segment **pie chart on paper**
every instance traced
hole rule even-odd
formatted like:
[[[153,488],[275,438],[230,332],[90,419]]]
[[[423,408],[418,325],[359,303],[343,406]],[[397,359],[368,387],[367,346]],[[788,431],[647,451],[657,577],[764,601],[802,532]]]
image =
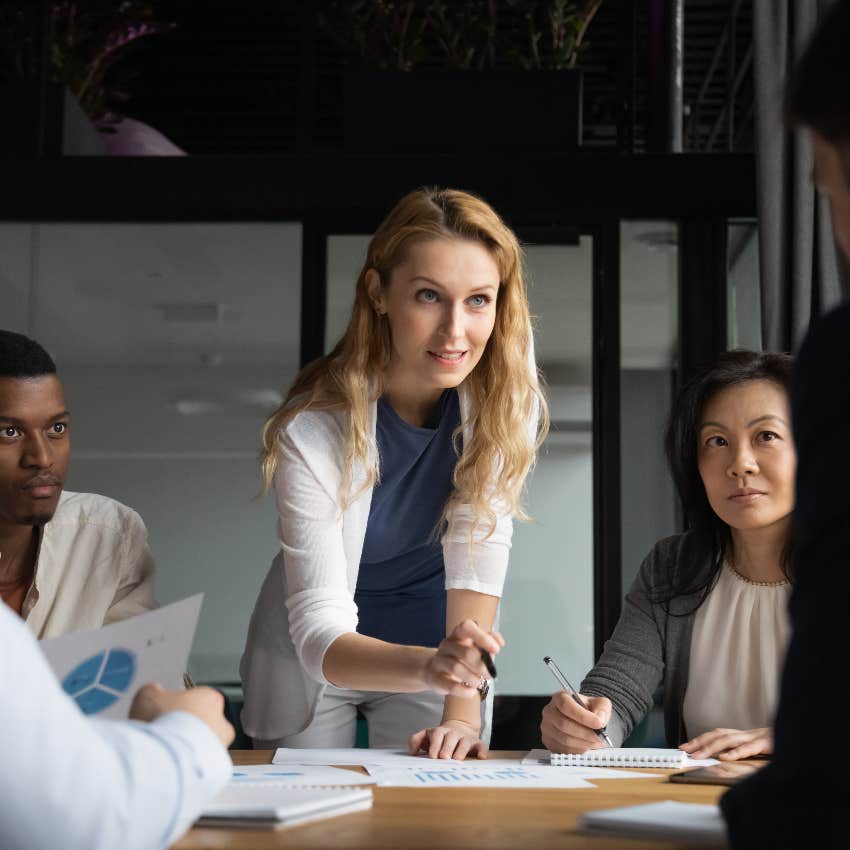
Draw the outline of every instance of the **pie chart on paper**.
[[[83,713],[89,715],[101,712],[119,700],[130,687],[136,670],[136,655],[128,649],[114,648],[106,652],[102,652],[87,659],[74,668],[63,680],[61,684],[64,691],[74,699]]]

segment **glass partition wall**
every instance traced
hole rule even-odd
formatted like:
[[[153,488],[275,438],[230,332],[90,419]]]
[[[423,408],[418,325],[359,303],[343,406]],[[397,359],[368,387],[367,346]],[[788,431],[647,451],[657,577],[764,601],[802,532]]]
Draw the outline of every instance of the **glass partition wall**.
[[[679,528],[677,501],[664,452],[664,432],[676,381],[679,345],[678,312],[678,226],[672,221],[623,221],[620,226],[620,307],[621,347],[620,404],[622,563],[622,590],[627,592],[643,560],[657,540],[675,533]]]
[[[761,295],[759,285],[758,225],[756,220],[735,219],[728,222],[727,237],[727,341],[729,349],[743,348],[758,351],[762,349],[761,317]]]
[[[189,668],[197,681],[236,681],[248,622],[261,582],[278,547],[272,499],[258,500],[260,428],[298,368],[301,228],[299,224],[70,224],[0,225],[0,326],[32,335],[54,355],[72,415],[72,451],[67,490],[96,492],[118,499],[138,511],[147,525],[157,567],[156,597],[163,604],[203,590],[205,597]]]
[[[300,343],[308,322],[324,324],[325,351],[334,345],[348,321],[355,280],[370,236],[351,232],[320,236],[325,253],[320,277],[314,281],[301,265],[306,232],[300,223],[0,223],[0,326],[32,334],[56,356],[73,414],[73,450],[68,489],[95,491],[117,498],[139,511],[146,522],[157,563],[157,597],[162,604],[202,590],[206,596],[189,669],[199,681],[236,681],[248,621],[258,590],[277,545],[273,500],[254,500],[260,488],[257,458],[260,428],[298,371]],[[676,222],[656,220],[615,223],[617,321],[607,335],[619,334],[619,381],[599,389],[599,310],[608,293],[597,265],[606,255],[596,229],[556,241],[528,237],[525,252],[538,362],[545,377],[553,427],[527,485],[526,502],[532,521],[516,524],[511,563],[500,617],[508,643],[500,664],[499,694],[544,699],[555,687],[539,659],[553,654],[571,679],[579,681],[594,659],[595,616],[601,592],[594,571],[594,534],[599,535],[594,458],[605,441],[620,441],[621,461],[615,467],[620,492],[622,557],[617,580],[626,591],[641,560],[656,539],[679,529],[679,518],[661,447],[661,434],[679,369],[680,247]],[[730,228],[729,277],[730,342],[741,344],[752,325],[753,243],[742,230],[752,223],[735,221]],[[603,431],[593,417],[603,393],[619,392],[620,414]],[[302,308],[303,278],[325,288],[321,315],[311,317]],[[743,250],[733,250],[732,239],[741,233]]]

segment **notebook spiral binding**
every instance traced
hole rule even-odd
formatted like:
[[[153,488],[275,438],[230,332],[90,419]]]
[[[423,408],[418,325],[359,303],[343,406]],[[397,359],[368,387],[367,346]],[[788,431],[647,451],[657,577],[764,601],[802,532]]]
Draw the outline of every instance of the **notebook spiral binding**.
[[[550,764],[554,766],[609,767],[663,767],[674,768],[681,767],[687,757],[684,752],[674,750],[650,752],[636,748],[632,753],[627,750],[595,750],[582,754],[569,754],[553,753],[550,757]]]

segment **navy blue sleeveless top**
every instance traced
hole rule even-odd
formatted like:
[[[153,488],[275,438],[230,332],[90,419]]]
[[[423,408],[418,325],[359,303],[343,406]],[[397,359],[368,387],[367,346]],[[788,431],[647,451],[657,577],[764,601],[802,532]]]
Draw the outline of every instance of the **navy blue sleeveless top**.
[[[452,443],[452,433],[461,420],[457,390],[452,389],[443,393],[429,428],[414,426],[402,420],[383,397],[378,400],[376,438],[380,461],[381,483],[374,487],[355,595],[359,616],[358,633],[399,644],[436,647],[445,636],[446,599],[444,562],[439,537],[433,533],[452,488],[451,481],[457,458]]]

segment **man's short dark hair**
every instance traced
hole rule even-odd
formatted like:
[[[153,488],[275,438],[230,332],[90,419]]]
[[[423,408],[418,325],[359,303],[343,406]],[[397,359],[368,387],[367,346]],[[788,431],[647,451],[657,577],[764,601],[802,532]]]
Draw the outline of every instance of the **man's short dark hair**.
[[[804,125],[816,131],[833,144],[850,144],[850,0],[836,0],[819,22],[815,33],[791,75],[786,91],[785,110],[788,121],[793,125]]]
[[[52,358],[41,345],[27,336],[6,330],[0,330],[0,377],[13,378],[31,378],[56,373],[56,367]]]

